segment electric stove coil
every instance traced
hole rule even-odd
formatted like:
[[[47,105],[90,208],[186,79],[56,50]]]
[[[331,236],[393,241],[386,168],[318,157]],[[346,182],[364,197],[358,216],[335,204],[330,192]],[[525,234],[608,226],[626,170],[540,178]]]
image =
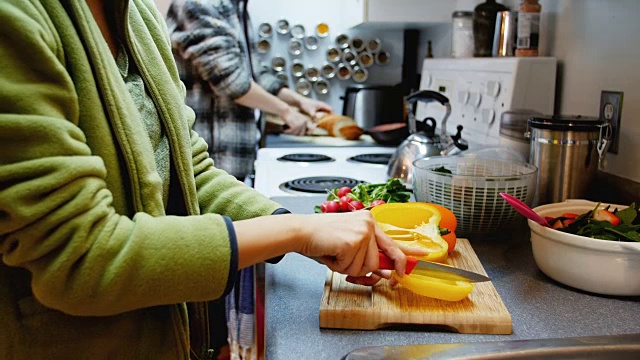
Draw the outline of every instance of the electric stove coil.
[[[392,154],[388,153],[372,153],[370,154],[362,154],[353,156],[347,159],[348,161],[355,162],[374,164],[387,165],[391,158]]]
[[[352,188],[360,184],[365,183],[364,181],[358,180],[352,178],[333,176],[317,176],[313,177],[306,177],[294,179],[281,184],[280,187],[283,191],[292,192],[319,193],[326,193],[332,189],[346,186]]]
[[[276,160],[282,161],[299,162],[330,162],[335,161],[335,159],[326,155],[321,154],[309,153],[294,153],[290,154],[287,154],[280,157]]]

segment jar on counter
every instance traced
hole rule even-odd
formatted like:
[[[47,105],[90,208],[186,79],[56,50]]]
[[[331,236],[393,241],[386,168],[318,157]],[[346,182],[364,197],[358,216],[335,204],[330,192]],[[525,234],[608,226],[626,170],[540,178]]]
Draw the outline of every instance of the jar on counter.
[[[540,31],[540,22],[541,6],[537,0],[523,0],[520,6],[518,15],[517,46],[515,53],[516,57],[534,57],[539,55],[538,51]]]
[[[458,58],[473,57],[474,51],[473,22],[473,12],[467,11],[455,11],[452,16],[452,58]]]
[[[485,0],[487,1],[476,6],[474,10],[473,23],[474,51],[474,57],[492,57],[493,43],[495,31],[496,18],[499,11],[503,11],[510,10],[505,6],[498,3],[494,0]]]

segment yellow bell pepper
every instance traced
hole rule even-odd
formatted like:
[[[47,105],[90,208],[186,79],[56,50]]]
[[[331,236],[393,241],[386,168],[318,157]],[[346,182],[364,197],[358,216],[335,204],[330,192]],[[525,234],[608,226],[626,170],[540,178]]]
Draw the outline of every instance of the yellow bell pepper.
[[[418,202],[410,202],[408,203],[392,203],[375,206],[370,211],[384,232],[395,241],[411,246],[422,246],[428,250],[430,254],[417,259],[429,261],[446,262],[449,244],[440,236],[439,226],[441,219],[440,211],[435,207],[426,203]],[[441,272],[427,270],[415,269],[412,273],[401,278],[393,271],[393,276],[401,286],[419,295],[449,301],[460,301],[467,297],[473,289],[473,284],[458,276]]]
[[[448,255],[448,243],[440,236],[439,225],[441,218],[440,213],[437,208],[422,202],[410,202],[408,203],[391,203],[379,205],[370,210],[375,219],[386,234],[394,240],[409,246],[417,246],[424,247],[430,254],[417,258],[421,260],[440,262],[445,262]]]

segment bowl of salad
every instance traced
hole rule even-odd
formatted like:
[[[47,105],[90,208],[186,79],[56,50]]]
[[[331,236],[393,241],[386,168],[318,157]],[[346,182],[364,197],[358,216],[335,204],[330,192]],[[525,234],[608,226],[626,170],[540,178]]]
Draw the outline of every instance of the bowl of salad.
[[[598,294],[618,296],[640,296],[640,208],[640,204],[622,205],[600,203],[584,200],[567,200],[567,201],[539,206],[533,209],[538,214],[545,217],[550,227],[543,226],[531,220],[527,220],[531,231],[531,241],[534,258],[537,265],[546,275],[559,282],[578,289]]]

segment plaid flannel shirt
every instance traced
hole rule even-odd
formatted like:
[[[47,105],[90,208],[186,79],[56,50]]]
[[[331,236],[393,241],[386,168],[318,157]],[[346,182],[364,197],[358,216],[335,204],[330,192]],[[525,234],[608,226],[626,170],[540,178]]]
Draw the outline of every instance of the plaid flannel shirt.
[[[249,90],[254,73],[250,67],[258,61],[252,61],[250,47],[254,49],[255,45],[250,39],[250,34],[245,34],[245,29],[251,29],[244,0],[173,0],[167,15],[167,23],[170,33],[174,55],[181,78],[187,89],[186,103],[196,112],[196,123],[194,128],[208,143],[210,152],[216,166],[239,178],[243,178],[252,173],[259,137],[259,133],[254,110],[237,104],[233,101],[246,94]],[[264,69],[256,75],[256,82],[266,90],[275,95],[285,84]]]

